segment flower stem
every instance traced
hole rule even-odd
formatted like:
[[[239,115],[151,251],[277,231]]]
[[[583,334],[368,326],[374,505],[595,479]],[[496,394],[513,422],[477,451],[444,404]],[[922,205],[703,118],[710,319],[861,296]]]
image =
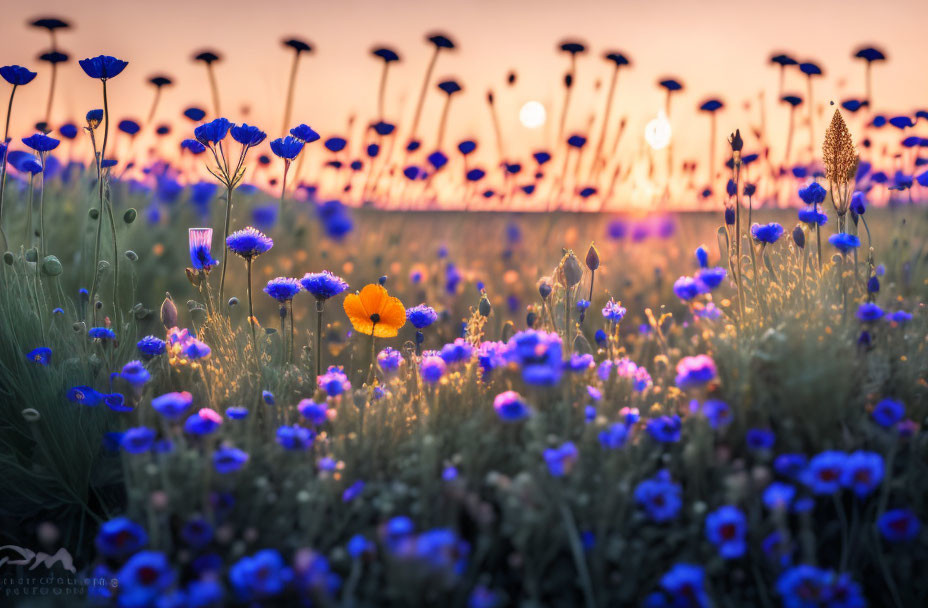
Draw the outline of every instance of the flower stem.
[[[227,242],[229,234],[232,203],[232,189],[231,185],[227,187],[226,200],[226,210],[224,228],[223,244],[224,248],[224,256],[222,260],[222,269],[220,278],[219,301],[220,311],[225,302],[224,297],[224,287],[229,250]]]
[[[324,302],[325,301],[317,299],[316,302],[316,319],[315,342],[315,346],[314,359],[316,375],[317,379],[322,373],[322,336],[323,324]]]
[[[258,351],[256,337],[256,331],[254,325],[253,303],[252,294],[252,261],[251,257],[246,258],[247,278],[247,294],[249,309],[248,323],[251,329],[252,341],[256,359],[258,359]]]

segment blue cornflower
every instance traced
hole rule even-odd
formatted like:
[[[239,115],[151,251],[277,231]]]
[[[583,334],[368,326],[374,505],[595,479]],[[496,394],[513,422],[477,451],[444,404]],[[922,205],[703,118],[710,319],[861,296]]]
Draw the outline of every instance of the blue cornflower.
[[[318,300],[326,300],[343,292],[348,289],[348,284],[341,278],[326,270],[319,273],[307,273],[300,282],[304,289],[311,294]]]
[[[909,509],[901,508],[886,511],[877,521],[877,525],[883,538],[890,542],[903,542],[913,540],[918,536],[921,527],[921,523],[915,513]]]
[[[717,374],[717,369],[712,358],[707,355],[701,354],[702,355],[684,357],[677,365],[676,370],[677,374],[675,380],[678,387],[683,389],[702,386],[710,382],[716,378]]]
[[[319,403],[309,399],[304,399],[298,403],[298,410],[302,416],[308,420],[312,424],[318,426],[325,424],[328,420],[328,408],[325,402]]]
[[[320,139],[320,135],[306,124],[301,124],[296,127],[290,129],[290,135],[304,143],[311,143]]]
[[[796,489],[793,485],[786,483],[774,481],[764,490],[763,497],[763,501],[766,507],[771,510],[786,510],[789,506],[796,494]]]
[[[874,491],[882,482],[884,475],[884,462],[882,457],[879,453],[864,451],[856,451],[846,457],[841,481],[842,485],[853,490],[858,497],[865,497]]]
[[[418,329],[422,329],[428,327],[437,320],[438,316],[433,308],[425,304],[420,305],[407,309],[406,314],[407,319],[412,325]]]
[[[350,389],[351,385],[342,367],[338,366],[330,366],[327,370],[325,374],[319,376],[317,380],[318,386],[324,390],[328,396],[333,397],[340,395]]]
[[[230,128],[230,132],[234,140],[246,147],[252,147],[258,145],[266,139],[266,134],[257,127],[243,123],[240,125],[235,125]]]
[[[37,73],[31,71],[24,67],[17,65],[9,65],[7,66],[0,67],[0,76],[9,83],[15,86],[22,86],[27,84],[33,80],[36,77]]]
[[[705,532],[708,540],[718,547],[720,556],[726,559],[741,557],[745,554],[747,546],[745,539],[747,528],[747,521],[743,512],[735,506],[725,505],[708,514],[705,524]]]
[[[800,188],[798,192],[801,200],[808,205],[815,205],[820,204],[824,201],[827,194],[826,189],[816,182],[813,182],[804,188]]]
[[[103,402],[106,406],[113,411],[120,412],[128,412],[133,410],[133,408],[125,403],[125,397],[120,393],[111,393],[102,395]]]
[[[377,355],[377,361],[382,371],[386,374],[391,374],[397,371],[404,360],[401,352],[391,347],[386,347]]]
[[[796,453],[785,453],[777,456],[774,460],[773,464],[774,470],[779,474],[794,479],[798,479],[805,469],[807,465],[808,460],[805,455]]]
[[[125,517],[117,517],[102,524],[95,539],[95,545],[98,551],[107,558],[122,559],[139,551],[148,544],[148,536],[143,527]]]
[[[457,147],[461,154],[466,156],[470,154],[476,150],[477,144],[474,140],[464,140],[459,143]]]
[[[234,232],[227,237],[226,243],[230,251],[243,258],[247,259],[251,259],[270,250],[273,246],[273,240],[253,227],[247,227],[247,228]]]
[[[233,125],[228,119],[220,117],[196,127],[194,131],[195,139],[204,146],[210,146],[218,143],[224,140]]]
[[[302,285],[298,279],[286,277],[277,277],[269,281],[263,290],[267,294],[276,300],[281,303],[289,302],[298,293],[302,290]]]
[[[107,340],[108,339],[115,339],[116,337],[115,332],[109,328],[103,327],[95,327],[88,330],[88,336],[93,339]]]
[[[885,398],[876,404],[872,413],[872,418],[876,423],[885,428],[891,427],[900,421],[905,416],[905,405],[900,401],[889,398]]]
[[[135,360],[125,364],[120,372],[120,376],[132,385],[136,387],[140,387],[146,383],[151,379],[151,375],[141,361]]]
[[[330,151],[334,153],[339,152],[345,148],[347,144],[347,142],[344,138],[340,137],[330,137],[324,142],[324,146]]]
[[[70,388],[66,396],[68,400],[79,405],[92,406],[98,405],[102,399],[102,394],[90,387],[81,385]]]
[[[659,442],[666,443],[672,443],[678,441],[680,438],[682,424],[679,415],[661,416],[653,419],[648,422],[647,427],[648,434],[654,439]]]
[[[710,603],[704,587],[705,574],[702,566],[686,563],[677,563],[665,574],[660,578],[660,585],[673,599],[673,605],[682,608],[707,608]]]
[[[156,435],[155,430],[148,427],[144,427],[127,428],[120,441],[120,447],[127,452],[134,454],[138,454],[150,451]]]
[[[220,414],[214,410],[207,408],[201,408],[198,412],[191,415],[186,419],[184,426],[184,432],[195,435],[207,435],[212,433],[218,429],[222,423],[222,418]]]
[[[374,552],[376,547],[373,542],[372,542],[360,534],[355,534],[348,542],[346,546],[347,552],[352,558],[356,559],[365,554],[369,554]]]
[[[723,428],[732,422],[733,418],[732,410],[728,404],[719,400],[707,400],[703,405],[702,410],[708,421],[711,428],[716,429]]]
[[[579,456],[576,446],[571,442],[566,442],[559,447],[546,449],[543,455],[551,475],[555,477],[560,477],[569,472]]]
[[[239,406],[233,406],[226,409],[226,414],[230,419],[239,420],[246,418],[250,412],[247,408]]]
[[[514,391],[509,390],[497,395],[493,405],[500,419],[506,422],[513,422],[522,420],[528,417],[530,413],[529,407],[520,395]]]
[[[181,150],[186,149],[194,155],[198,155],[205,152],[206,148],[204,145],[195,139],[185,139],[180,144]]]
[[[277,429],[276,435],[277,441],[284,449],[293,451],[300,450],[307,450],[312,444],[316,435],[313,430],[293,425],[295,426],[282,426]]]
[[[684,301],[689,301],[699,295],[700,291],[700,284],[692,278],[687,276],[682,276],[676,280],[673,286],[673,290],[676,296]]]
[[[212,238],[213,228],[188,228],[188,240],[191,263],[193,269],[207,271],[219,263],[211,254]]]
[[[38,347],[25,354],[27,359],[40,365],[44,366],[48,366],[51,360],[52,350],[47,347]]]
[[[453,343],[445,344],[442,348],[439,355],[448,365],[468,361],[471,357],[473,353],[473,347],[467,341],[462,338],[456,338]]]
[[[759,242],[767,244],[771,244],[776,242],[784,232],[784,228],[779,224],[774,222],[763,225],[757,224],[752,225],[751,230],[752,236]]]
[[[213,458],[213,464],[216,471],[221,474],[225,474],[237,471],[243,467],[249,458],[248,454],[239,449],[230,447],[223,447],[214,451]]]
[[[864,192],[860,191],[855,191],[852,196],[850,206],[850,210],[857,215],[861,216],[865,214],[867,201]]]
[[[813,457],[806,469],[802,474],[802,481],[811,489],[814,494],[823,495],[836,493],[841,488],[841,482],[847,457],[845,453],[837,451],[825,451]]]
[[[154,551],[143,551],[133,555],[116,575],[115,580],[119,580],[119,604],[126,607],[147,606],[151,605],[173,585],[175,577],[167,557],[163,553]]]
[[[194,122],[199,122],[205,117],[206,113],[203,109],[196,107],[188,107],[183,111],[183,115],[190,120]]]
[[[350,502],[359,496],[363,491],[365,484],[362,480],[357,480],[342,492],[342,501],[346,503]]]
[[[809,225],[823,225],[827,222],[828,216],[823,212],[819,211],[814,207],[807,208],[801,209],[798,212],[798,217],[799,221]]]
[[[118,130],[122,131],[131,137],[135,135],[139,132],[141,128],[139,124],[135,121],[130,119],[125,119],[120,121],[117,125]]]
[[[154,409],[167,419],[172,420],[176,420],[192,405],[193,397],[189,392],[184,391],[182,392],[170,392],[159,396],[152,399],[151,404]]]
[[[180,535],[181,539],[188,545],[198,549],[203,547],[209,543],[213,537],[213,527],[204,519],[200,517],[195,517],[189,521],[181,528]]]
[[[617,422],[610,425],[599,433],[598,438],[601,445],[607,449],[618,449],[624,445],[628,437],[628,430],[624,423]]]
[[[522,379],[528,384],[538,386],[553,386],[559,382],[563,371],[562,350],[562,343],[558,334],[528,329],[517,333],[508,341],[505,355],[508,361],[517,363],[522,371]]]
[[[281,594],[293,579],[293,573],[276,550],[270,549],[264,549],[251,556],[245,556],[229,568],[229,579],[239,598],[247,602],[264,599],[272,598]]]
[[[569,136],[567,140],[567,144],[571,147],[576,148],[581,148],[587,143],[587,138],[578,134],[574,134]]]
[[[748,430],[746,434],[746,442],[749,449],[754,450],[768,450],[773,447],[776,437],[773,431],[768,429],[754,428]]]
[[[301,151],[304,145],[303,141],[292,136],[287,136],[283,138],[279,138],[271,141],[270,146],[273,153],[286,161],[291,161],[297,157]]]
[[[428,155],[427,159],[436,171],[442,168],[448,162],[448,158],[442,151],[437,150]]]
[[[829,573],[813,566],[804,564],[800,564],[783,572],[778,579],[776,585],[777,592],[783,597],[783,608],[816,608],[823,605],[828,598],[828,585]]]
[[[828,240],[830,244],[831,244],[843,254],[847,253],[853,249],[859,248],[861,244],[859,239],[857,236],[847,233],[837,233],[830,236]]]
[[[857,312],[857,318],[862,322],[874,322],[879,320],[884,316],[884,312],[877,304],[870,302],[861,303]]]
[[[60,144],[60,140],[48,136],[42,133],[37,133],[22,139],[23,143],[30,148],[41,154],[53,150]]]
[[[700,245],[695,251],[695,255],[700,268],[708,268],[708,252],[704,246]]]
[[[592,353],[573,353],[563,367],[569,371],[579,373],[583,372],[591,368],[595,365]]]
[[[424,380],[433,383],[439,381],[445,373],[447,367],[443,359],[435,354],[423,356],[420,365],[420,371]]]
[[[104,80],[115,77],[121,73],[128,64],[128,62],[120,60],[114,57],[105,55],[100,55],[95,57],[84,59],[79,61],[80,66],[89,77]]]
[[[262,390],[262,400],[268,405],[276,405],[276,400],[274,394],[270,391],[266,390]]]
[[[661,470],[654,477],[643,480],[635,487],[634,497],[637,504],[645,508],[648,516],[651,520],[659,523],[668,521],[676,517],[682,505],[682,490],[679,484],[672,481],[668,470]]]
[[[610,299],[602,310],[602,314],[605,319],[613,323],[617,323],[621,322],[627,312],[626,308],[622,306],[613,299]]]

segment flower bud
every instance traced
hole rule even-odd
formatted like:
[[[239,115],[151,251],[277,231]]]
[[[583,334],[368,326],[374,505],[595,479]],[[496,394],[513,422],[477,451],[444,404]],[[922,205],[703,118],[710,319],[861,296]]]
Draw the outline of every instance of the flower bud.
[[[139,260],[137,253],[132,250],[128,250],[124,252],[125,257],[130,261],[135,262]]]
[[[726,224],[730,226],[735,224],[735,211],[733,207],[726,207],[724,213],[724,220]]]
[[[581,267],[579,261],[572,251],[569,251],[564,257],[561,262],[561,272],[567,287],[573,287],[581,282],[583,272]]]
[[[594,243],[591,243],[587,253],[585,261],[587,268],[593,271],[597,270],[600,265],[600,257]]]
[[[124,214],[123,219],[126,224],[132,224],[136,220],[137,216],[137,209],[131,208],[126,210]]]
[[[95,208],[91,208],[89,211],[89,215],[90,219],[95,220],[99,219],[99,210]]]
[[[177,326],[178,311],[169,292],[166,292],[165,298],[162,304],[160,314],[162,323],[166,329],[169,329]]]
[[[237,297],[231,297],[228,301],[228,306],[231,307],[238,305],[239,301]]]
[[[6,264],[10,266],[12,266],[14,262],[15,259],[13,253],[10,251],[6,251],[3,255],[3,259]]]
[[[478,310],[479,314],[485,317],[488,317],[491,311],[491,304],[489,300],[485,294],[481,298],[481,299],[478,305]]]
[[[56,256],[49,255],[44,258],[42,268],[43,273],[48,276],[59,276],[62,272],[62,265]]]
[[[792,232],[792,236],[793,240],[797,246],[801,249],[803,249],[805,245],[805,236],[801,226],[797,224]]]

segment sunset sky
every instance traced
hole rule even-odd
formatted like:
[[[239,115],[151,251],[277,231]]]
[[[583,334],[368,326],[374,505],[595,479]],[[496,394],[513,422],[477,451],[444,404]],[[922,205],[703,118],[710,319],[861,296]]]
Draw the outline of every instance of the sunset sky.
[[[686,85],[674,98],[672,112],[675,153],[680,159],[707,155],[709,120],[695,109],[706,97],[719,96],[727,105],[719,115],[719,138],[738,125],[743,131],[760,120],[756,101],[761,90],[766,92],[766,117],[774,146],[783,146],[786,108],[776,104],[777,70],[767,62],[772,51],[783,50],[800,60],[811,59],[824,66],[825,76],[814,83],[817,103],[863,96],[863,62],[851,59],[852,50],[865,43],[883,48],[891,60],[874,66],[874,110],[894,114],[928,106],[928,40],[922,31],[928,19],[928,3],[915,0],[869,1],[679,1],[539,0],[398,1],[342,0],[336,2],[268,0],[264,2],[98,1],[83,3],[62,0],[4,5],[4,34],[0,40],[0,62],[22,64],[40,72],[38,79],[18,92],[11,135],[20,137],[42,116],[49,83],[47,66],[34,59],[49,44],[47,32],[26,27],[31,18],[53,14],[70,20],[75,28],[60,34],[59,44],[73,59],[61,69],[54,113],[59,123],[100,105],[100,86],[82,73],[75,60],[105,52],[129,61],[129,68],[110,85],[112,118],[145,118],[154,90],[145,80],[158,71],[174,77],[175,85],[165,91],[157,120],[174,124],[177,139],[193,130],[179,115],[188,104],[211,108],[205,69],[191,61],[193,51],[209,46],[225,54],[217,72],[224,112],[230,119],[254,122],[276,137],[279,133],[291,54],[279,42],[287,35],[311,40],[316,51],[302,60],[292,122],[307,122],[324,136],[345,133],[348,116],[356,113],[358,125],[374,119],[381,63],[369,54],[373,45],[388,45],[399,51],[401,62],[391,67],[386,104],[387,120],[398,123],[403,140],[431,50],[422,37],[433,30],[447,32],[459,48],[439,57],[435,77],[456,76],[465,90],[452,104],[446,142],[454,143],[464,136],[478,136],[485,152],[492,148],[492,132],[485,97],[488,88],[496,89],[504,137],[515,156],[550,143],[558,121],[569,58],[555,47],[565,37],[586,41],[589,51],[578,60],[576,88],[568,117],[568,131],[586,131],[591,114],[600,118],[612,66],[601,58],[604,51],[617,48],[632,58],[633,66],[621,74],[611,121],[628,116],[628,134],[621,147],[626,155],[642,148],[644,126],[663,106],[663,93],[655,84],[659,76],[673,75]],[[443,97],[431,86],[419,132],[428,148],[434,136]],[[531,99],[545,104],[549,116],[544,128],[529,130],[518,123],[518,108]],[[806,96],[804,77],[795,69],[788,74],[785,90]],[[794,151],[807,146],[808,133],[797,131]],[[506,88],[505,79],[511,69],[519,75],[515,86]],[[823,133],[829,110],[817,118],[817,133]],[[598,121],[589,132],[595,144]]]

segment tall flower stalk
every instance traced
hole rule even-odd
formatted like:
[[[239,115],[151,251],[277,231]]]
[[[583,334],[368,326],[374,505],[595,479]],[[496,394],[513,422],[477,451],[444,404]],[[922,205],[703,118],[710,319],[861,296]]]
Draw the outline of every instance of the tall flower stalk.
[[[0,76],[9,83],[13,85],[10,94],[5,122],[3,140],[0,144],[0,234],[3,238],[5,250],[7,242],[6,236],[2,229],[2,213],[6,176],[7,146],[9,141],[9,128],[14,98],[17,87],[30,83],[37,74],[24,67],[15,65],[0,67]]]
[[[102,82],[104,135],[102,144],[97,161],[97,176],[99,201],[100,205],[94,252],[94,261],[92,287],[90,292],[91,298],[95,297],[95,292],[99,278],[100,251],[104,208],[106,204],[104,196],[104,176],[103,167],[108,137],[109,118],[107,92],[107,80],[119,75],[129,63],[111,56],[101,55],[96,57],[84,59],[79,62],[82,69],[91,78],[98,79]],[[118,305],[117,301],[119,273],[118,261],[119,259],[115,225],[111,207],[107,208],[111,225],[114,248],[114,281],[113,298],[114,316],[118,317]]]
[[[743,324],[745,314],[744,291],[741,261],[741,246],[742,236],[741,227],[740,178],[743,141],[740,135],[740,129],[729,137],[732,154],[732,180],[734,184],[735,194],[735,265],[733,269],[736,273],[739,297],[739,319]]]
[[[248,320],[256,359],[259,359],[256,336],[256,320],[254,316],[252,290],[252,268],[255,258],[273,248],[273,240],[253,227],[248,227],[244,229],[231,234],[225,239],[227,253],[230,251],[245,260],[247,277],[247,294],[249,315]],[[229,264],[223,263],[223,269]]]
[[[341,278],[327,271],[306,274],[300,282],[303,288],[314,296],[316,317],[314,358],[316,377],[320,376],[322,372],[322,335],[324,327],[323,319],[326,301],[348,289],[348,284]]]
[[[312,48],[311,44],[303,40],[296,38],[290,38],[283,41],[283,45],[294,51],[293,60],[291,66],[283,115],[282,130],[282,134],[286,134],[286,128],[290,121],[299,63],[302,53],[312,53]]]
[[[44,214],[44,201],[45,179],[44,175],[47,153],[54,149],[60,144],[60,140],[48,136],[41,133],[37,133],[21,141],[36,152],[40,161],[42,180],[40,196],[39,226],[40,237],[39,260],[43,259],[46,254],[46,240]],[[30,198],[30,216],[32,211],[31,196]],[[31,222],[27,228],[31,229]]]
[[[233,192],[245,177],[245,161],[247,153],[250,149],[265,140],[266,134],[256,127],[245,124],[235,126],[226,118],[218,118],[199,126],[194,131],[195,139],[210,151],[215,162],[215,168],[207,166],[207,170],[226,188],[226,206],[223,236],[225,247],[223,262],[227,261],[229,250],[231,212],[233,204]],[[223,142],[231,131],[233,137],[241,146],[239,157],[234,164],[230,163],[231,157],[226,155]],[[223,263],[220,279],[219,300],[220,308],[225,304],[224,291],[227,263]]]

